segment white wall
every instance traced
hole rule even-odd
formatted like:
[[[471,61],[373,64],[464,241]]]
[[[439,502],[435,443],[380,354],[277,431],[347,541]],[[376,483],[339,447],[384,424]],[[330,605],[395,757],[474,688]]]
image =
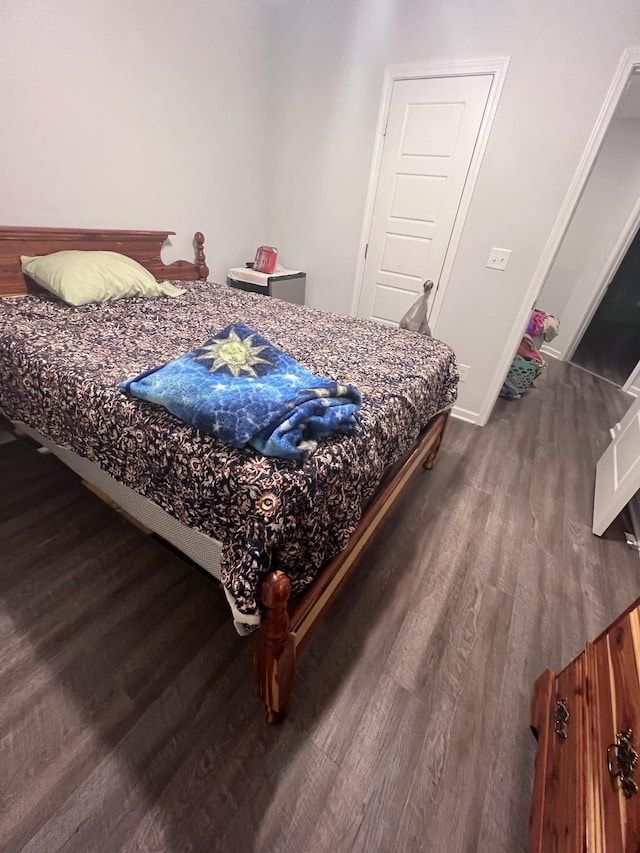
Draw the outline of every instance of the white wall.
[[[0,15],[0,222],[11,225],[172,229],[178,233],[171,248],[165,250],[165,259],[193,258],[192,234],[199,229],[205,233],[208,260],[214,277],[220,280],[227,268],[253,256],[256,246],[265,241],[266,222],[267,128],[260,120],[248,128],[248,117],[258,115],[266,97],[266,10],[253,0],[192,0],[183,4],[161,0],[3,0]]]
[[[607,260],[627,220],[640,196],[640,119],[618,119],[612,121],[584,192],[537,303],[540,308],[561,318],[561,332],[551,345],[563,357],[579,329],[586,311],[594,298],[596,284],[606,266]]]
[[[0,222],[18,224],[176,229],[178,236],[166,259],[190,255],[192,231],[205,231],[212,275],[220,280],[227,267],[250,258],[261,241],[279,245],[283,263],[307,269],[310,303],[343,313],[349,311],[384,68],[389,64],[512,55],[511,64],[436,333],[454,346],[461,362],[472,365],[468,382],[461,387],[460,406],[476,414],[494,382],[504,345],[624,47],[640,42],[640,5],[634,0],[542,0],[538,2],[487,0],[240,0],[190,0],[179,5],[165,0],[3,0],[0,17]],[[492,245],[513,249],[508,269],[501,273],[484,268]]]
[[[309,301],[316,306],[341,312],[349,311],[384,69],[389,64],[490,57],[510,55],[512,60],[436,332],[454,347],[461,362],[471,365],[469,381],[461,387],[459,405],[474,416],[495,383],[501,356],[542,252],[624,49],[640,39],[640,5],[634,0],[561,0],[511,2],[466,0],[291,0],[270,5],[270,60],[273,65],[272,103],[275,113],[269,240],[280,248],[284,262],[307,269]],[[491,246],[514,250],[505,273],[484,268]]]

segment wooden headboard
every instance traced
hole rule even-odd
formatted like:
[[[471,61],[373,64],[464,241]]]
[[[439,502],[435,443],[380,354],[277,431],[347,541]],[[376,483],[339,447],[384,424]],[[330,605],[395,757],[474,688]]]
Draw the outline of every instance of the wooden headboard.
[[[143,231],[16,227],[0,227],[0,296],[20,295],[40,289],[22,274],[20,260],[20,255],[37,256],[64,250],[93,250],[114,251],[134,259],[158,279],[188,280],[205,279],[209,273],[204,252],[204,236],[200,231],[194,235],[195,263],[180,260],[168,265],[163,264],[161,257],[161,246],[174,231]]]

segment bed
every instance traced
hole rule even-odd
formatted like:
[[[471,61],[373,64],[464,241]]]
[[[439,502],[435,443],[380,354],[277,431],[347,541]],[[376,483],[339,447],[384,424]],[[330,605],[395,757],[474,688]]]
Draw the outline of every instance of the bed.
[[[456,393],[457,371],[454,353],[443,343],[369,321],[326,313],[209,283],[202,233],[195,234],[195,261],[164,265],[159,251],[172,232],[110,231],[68,229],[0,228],[0,351],[0,408],[15,428],[44,444],[80,475],[149,528],[170,541],[221,581],[239,631],[255,634],[254,665],[257,686],[271,724],[284,720],[294,680],[296,658],[406,483],[419,468],[433,465]],[[357,386],[364,397],[355,432],[325,440],[305,462],[264,457],[251,448],[235,449],[183,422],[160,407],[127,397],[118,388],[122,381],[194,348],[229,322],[244,322],[313,372]],[[179,298],[127,299],[72,308],[45,293],[21,274],[19,255],[42,255],[68,248],[114,250],[139,262],[157,278],[180,282],[185,291]]]

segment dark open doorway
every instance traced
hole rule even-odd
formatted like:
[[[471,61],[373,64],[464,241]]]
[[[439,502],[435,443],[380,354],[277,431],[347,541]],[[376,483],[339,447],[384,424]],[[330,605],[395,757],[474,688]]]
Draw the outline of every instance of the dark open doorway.
[[[576,364],[622,387],[640,360],[640,232],[638,232],[630,246],[577,348],[571,361]]]

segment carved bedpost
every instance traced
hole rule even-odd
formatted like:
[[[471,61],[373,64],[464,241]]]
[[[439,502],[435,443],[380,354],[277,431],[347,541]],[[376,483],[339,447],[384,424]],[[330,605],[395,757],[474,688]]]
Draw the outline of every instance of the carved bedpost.
[[[202,232],[197,231],[194,236],[195,252],[195,263],[198,273],[198,280],[206,280],[209,274],[209,269],[207,265],[204,250],[204,244],[205,238]]]
[[[259,697],[265,702],[267,721],[273,724],[281,723],[286,717],[288,700],[293,687],[295,672],[295,650],[294,639],[289,629],[288,601],[291,591],[291,584],[286,574],[281,571],[271,571],[262,580],[258,595],[263,608],[262,620],[256,638],[254,648],[254,668]]]
[[[439,451],[450,414],[448,410],[437,415],[436,418],[441,422],[440,430],[435,442],[425,460],[423,467],[428,470],[432,469]]]

